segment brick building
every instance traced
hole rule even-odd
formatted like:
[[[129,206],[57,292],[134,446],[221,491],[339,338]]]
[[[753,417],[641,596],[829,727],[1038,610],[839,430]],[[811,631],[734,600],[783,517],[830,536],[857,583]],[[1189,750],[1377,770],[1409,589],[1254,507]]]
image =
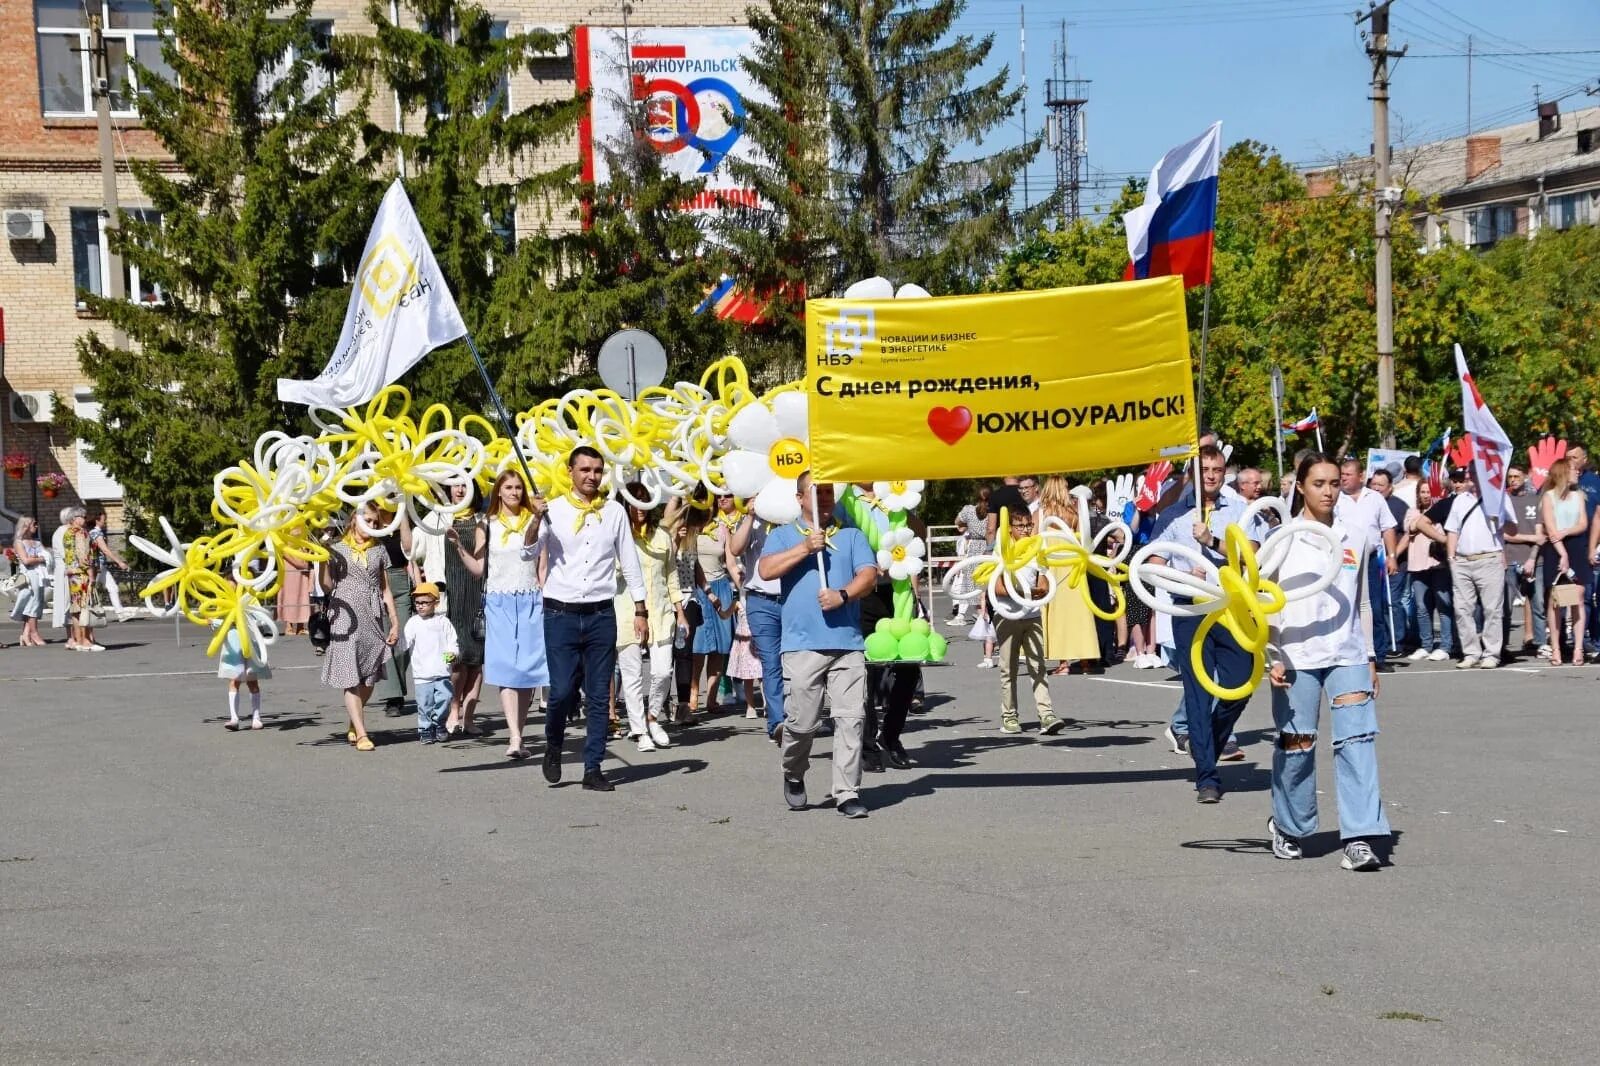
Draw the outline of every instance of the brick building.
[[[1557,103],[1543,103],[1534,120],[1395,151],[1391,171],[1393,184],[1422,194],[1434,203],[1435,209],[1415,219],[1428,249],[1436,248],[1446,238],[1470,247],[1485,248],[1508,236],[1533,236],[1543,229],[1566,229],[1576,225],[1600,223],[1600,106],[1561,113]],[[1312,195],[1331,190],[1337,184],[1372,180],[1372,158],[1363,156],[1329,168],[1312,169],[1305,174]]]
[[[146,66],[162,66],[151,0],[38,0],[0,2],[0,38],[14,41],[13,63],[0,66],[0,212],[8,225],[5,246],[0,252],[0,312],[4,317],[4,345],[0,368],[0,454],[27,454],[41,473],[62,472],[71,484],[57,500],[39,500],[40,520],[49,532],[61,503],[104,504],[117,522],[123,491],[80,445],[50,428],[48,396],[53,393],[88,417],[96,413],[92,381],[86,380],[76,359],[76,340],[86,330],[105,327],[81,305],[79,291],[107,292],[101,171],[89,60],[87,10],[101,14],[112,68],[113,141],[120,204],[124,210],[139,210],[144,200],[126,165],[129,158],[160,158],[160,145],[139,126],[131,101],[136,90],[126,58],[130,53]],[[621,5],[521,0],[487,0],[500,32],[521,32],[534,26],[561,33],[578,24],[617,25],[622,18]],[[629,17],[633,28],[742,26],[747,0],[632,0]],[[575,61],[569,46],[513,76],[506,88],[511,108],[575,92]],[[314,7],[320,30],[340,34],[371,33],[363,0],[323,0]],[[0,534],[7,534],[15,517],[32,506],[32,486],[24,479],[0,477]],[[369,107],[372,121],[392,128],[396,118],[394,95],[378,88]],[[160,298],[133,273],[125,275],[131,299]],[[533,164],[571,160],[578,152],[577,141]],[[545,220],[518,217],[515,227],[523,233]]]

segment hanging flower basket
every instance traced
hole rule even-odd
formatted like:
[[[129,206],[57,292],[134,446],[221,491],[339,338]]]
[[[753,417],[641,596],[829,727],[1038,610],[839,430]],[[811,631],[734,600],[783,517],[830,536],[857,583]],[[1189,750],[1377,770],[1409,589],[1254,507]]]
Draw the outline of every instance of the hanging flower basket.
[[[48,498],[55,498],[62,489],[68,485],[68,480],[63,474],[52,472],[37,477],[36,482],[42,495]]]
[[[15,453],[4,456],[2,460],[7,476],[16,480],[23,479],[32,460],[30,456],[20,453]]]

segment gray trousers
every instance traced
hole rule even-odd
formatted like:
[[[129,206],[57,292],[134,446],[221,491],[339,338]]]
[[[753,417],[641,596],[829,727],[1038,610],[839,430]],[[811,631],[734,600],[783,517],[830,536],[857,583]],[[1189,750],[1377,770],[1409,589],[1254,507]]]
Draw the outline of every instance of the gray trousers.
[[[1042,620],[1037,617],[1012,620],[997,616],[993,620],[996,632],[1001,685],[1001,720],[1019,718],[1018,693],[1020,675],[1026,673],[1031,680],[1036,711],[1042,723],[1054,712],[1048,686],[1044,652],[1044,632]]]
[[[858,797],[862,770],[861,758],[864,726],[865,658],[861,651],[814,652],[812,651],[784,652],[782,662],[785,687],[782,760],[784,775],[802,780],[807,769],[814,735],[822,717],[823,699],[826,694],[835,728],[832,751],[832,795],[838,804]]]
[[[1454,607],[1458,638],[1465,658],[1502,657],[1504,642],[1503,619],[1502,615],[1505,593],[1505,565],[1503,553],[1495,552],[1469,558],[1458,555],[1451,567]],[[1475,618],[1476,610],[1481,605],[1484,622],[1480,631]]]

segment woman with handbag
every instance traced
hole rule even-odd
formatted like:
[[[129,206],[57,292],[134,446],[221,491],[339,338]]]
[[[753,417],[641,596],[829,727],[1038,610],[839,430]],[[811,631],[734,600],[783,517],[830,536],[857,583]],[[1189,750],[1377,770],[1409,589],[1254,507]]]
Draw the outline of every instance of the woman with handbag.
[[[352,518],[345,536],[333,546],[319,577],[326,597],[330,641],[322,672],[322,684],[342,690],[350,727],[346,738],[358,751],[371,752],[375,746],[364,725],[364,708],[376,685],[385,678],[392,648],[400,634],[397,609],[385,575],[388,559],[383,544],[370,532],[384,524],[377,503],[370,502],[362,506]],[[384,626],[385,611],[388,619],[387,631]]]
[[[44,602],[44,582],[46,557],[39,533],[37,520],[26,515],[18,521],[13,543],[18,569],[17,576],[22,582],[10,616],[22,625],[19,647],[39,647],[47,645],[38,630],[38,623],[43,614]]]
[[[81,507],[71,507],[65,513],[67,529],[63,538],[63,569],[69,603],[68,621],[69,629],[68,650],[103,652],[105,648],[94,641],[93,629],[102,619],[94,601],[95,578],[93,549],[86,528],[86,510]]]
[[[485,591],[481,607],[484,648],[483,680],[500,688],[500,700],[508,731],[507,757],[518,761],[529,757],[522,736],[534,688],[550,685],[545,647],[543,598],[538,579],[537,535],[547,507],[543,499],[529,494],[519,470],[509,469],[499,475],[491,491],[487,522],[478,526],[471,552],[462,545],[457,526],[446,533],[468,574],[482,578]]]
[[[446,726],[447,737],[484,735],[473,720],[482,688],[484,652],[483,610],[484,586],[482,578],[470,572],[456,547],[461,537],[475,537],[481,522],[481,492],[475,484],[451,486],[451,503],[458,505],[470,498],[470,505],[444,534],[446,545],[443,562],[444,580],[442,587],[446,600],[446,612],[456,633],[459,652],[451,666],[452,696]],[[450,541],[452,531],[457,539]]]
[[[1561,665],[1562,630],[1559,625],[1560,613],[1563,608],[1572,611],[1574,636],[1570,662],[1573,666],[1584,663],[1583,640],[1586,612],[1584,593],[1590,586],[1592,573],[1585,494],[1576,484],[1570,460],[1563,458],[1552,463],[1546,481],[1547,488],[1540,502],[1541,525],[1547,533],[1546,541],[1540,548],[1546,582],[1547,621],[1553,665]]]

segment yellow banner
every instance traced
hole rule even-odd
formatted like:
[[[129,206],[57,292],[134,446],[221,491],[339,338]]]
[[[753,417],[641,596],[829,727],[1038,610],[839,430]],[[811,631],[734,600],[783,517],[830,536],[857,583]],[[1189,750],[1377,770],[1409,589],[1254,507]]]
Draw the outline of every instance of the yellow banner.
[[[866,301],[830,299],[807,301],[807,380],[812,470],[822,480],[849,481],[998,476],[1023,472],[1067,472],[1137,465],[1194,454],[1197,430],[1182,278],[1163,278],[1096,286],[943,298]]]

